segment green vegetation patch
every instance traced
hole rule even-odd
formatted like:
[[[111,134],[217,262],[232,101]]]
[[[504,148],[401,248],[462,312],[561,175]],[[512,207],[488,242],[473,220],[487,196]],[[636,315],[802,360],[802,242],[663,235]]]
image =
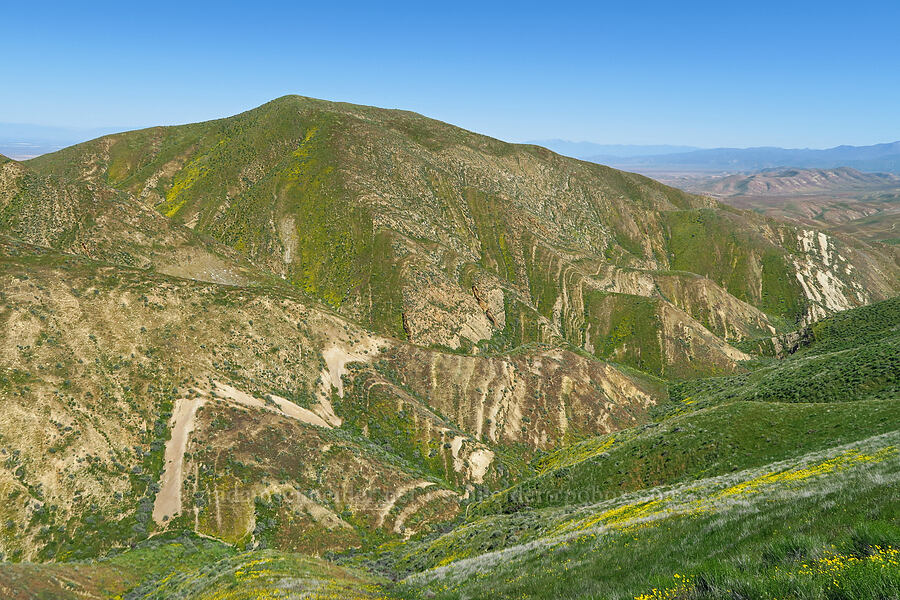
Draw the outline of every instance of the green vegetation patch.
[[[694,412],[687,412],[665,421],[583,442],[552,453],[536,464],[539,474],[489,498],[471,509],[470,513],[508,513],[523,509],[565,505],[596,500],[630,491],[733,472],[891,431],[900,423],[900,403],[883,400],[833,405],[776,404],[749,402],[735,402]]]
[[[896,330],[883,339],[873,340],[861,346],[835,352],[819,354],[810,351],[808,356],[802,353],[785,360],[765,363],[755,371],[740,375],[679,382],[670,387],[670,396],[675,402],[692,399],[701,405],[739,400],[782,402],[843,402],[874,398],[897,399],[900,395],[900,332]]]
[[[534,537],[525,532],[555,517],[541,512],[530,513],[531,525],[525,524],[525,514],[477,522],[453,547],[436,556],[424,555],[433,567],[406,579],[403,589],[405,598],[431,597],[446,599],[477,597],[488,589],[492,598],[588,598],[657,600],[679,598],[717,599],[752,598],[892,598],[900,594],[900,493],[896,477],[896,454],[889,467],[874,467],[880,473],[893,473],[880,480],[867,477],[871,463],[864,458],[852,472],[838,470],[819,475],[796,469],[785,471],[771,493],[754,492],[752,479],[708,496],[697,496],[696,508],[666,516],[664,496],[614,504],[595,517],[577,520],[577,527],[595,523],[557,538]],[[491,538],[498,541],[517,530],[524,534],[514,536],[488,550]],[[827,470],[827,460],[809,469]],[[734,495],[741,500],[731,503],[725,499]],[[439,556],[450,560],[442,566]]]
[[[764,242],[761,238],[755,237],[727,211],[710,209],[664,212],[667,224],[671,269],[691,272],[706,276],[721,285],[736,297],[756,306],[768,314],[793,324],[803,313],[805,305],[803,292],[787,260],[785,250]]]

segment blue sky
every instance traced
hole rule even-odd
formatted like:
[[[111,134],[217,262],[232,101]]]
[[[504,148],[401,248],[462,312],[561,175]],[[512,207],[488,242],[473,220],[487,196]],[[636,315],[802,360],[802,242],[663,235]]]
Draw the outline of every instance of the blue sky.
[[[779,2],[714,2],[519,3],[461,2],[430,3],[262,2],[236,4],[195,2],[6,3],[0,18],[0,122],[85,127],[129,127],[188,122],[233,114],[287,93],[411,110],[510,141],[557,138],[604,143],[824,147],[845,143],[861,145],[900,139],[900,3],[859,0],[847,5],[783,0]]]

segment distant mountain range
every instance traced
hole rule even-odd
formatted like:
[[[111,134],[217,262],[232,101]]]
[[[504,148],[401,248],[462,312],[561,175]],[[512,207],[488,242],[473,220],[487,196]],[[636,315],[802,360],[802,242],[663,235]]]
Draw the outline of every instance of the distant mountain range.
[[[545,140],[536,140],[525,142],[542,146],[560,154],[582,159],[605,157],[629,157],[663,155],[679,153],[684,153],[701,150],[699,147],[682,145],[647,145],[599,144],[591,142],[576,142],[559,139],[549,139]]]
[[[863,171],[900,173],[900,141],[869,146],[850,146],[844,145],[828,149],[788,149],[773,147],[748,148],[744,149],[725,148],[698,150],[686,152],[611,158],[605,154],[584,158],[595,162],[600,162],[620,168],[641,172],[670,171],[742,172],[784,167],[829,169],[839,167],[850,167]]]
[[[546,147],[560,154],[642,173],[656,174],[662,171],[691,172],[752,172],[767,169],[787,167],[828,169],[839,167],[851,167],[861,171],[900,173],[900,141],[866,146],[855,146],[843,145],[827,149],[787,149],[778,147],[722,148],[705,149],[689,146],[667,145],[609,145],[552,139],[529,142]]]

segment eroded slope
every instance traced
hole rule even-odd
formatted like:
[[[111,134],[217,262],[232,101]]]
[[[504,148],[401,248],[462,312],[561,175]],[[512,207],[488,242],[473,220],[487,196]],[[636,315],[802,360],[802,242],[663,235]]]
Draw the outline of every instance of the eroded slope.
[[[894,294],[898,273],[894,257],[876,248],[778,224],[662,185],[644,177],[566,158],[537,147],[506,144],[410,113],[294,97],[284,97],[235,117],[185,126],[151,129],[109,136],[30,161],[32,169],[64,179],[115,187],[177,222],[235,249],[263,270],[270,271],[373,330],[419,343],[469,351],[476,345],[510,349],[522,343],[566,341],[589,352],[671,377],[735,371],[737,357],[726,341],[745,339]],[[609,319],[616,310],[630,317],[652,314],[643,331]],[[630,297],[609,299],[610,291]]]
[[[0,436],[5,518],[15,525],[2,533],[2,550],[8,558],[55,557],[95,552],[166,527],[186,527],[235,543],[267,539],[269,544],[318,552],[379,538],[406,535],[452,516],[473,490],[508,485],[535,451],[573,438],[616,430],[642,421],[663,390],[652,381],[575,354],[538,348],[511,356],[477,357],[450,355],[370,333],[279,288],[245,288],[190,281],[88,261],[15,242],[4,242],[0,266],[1,394],[5,407]]]

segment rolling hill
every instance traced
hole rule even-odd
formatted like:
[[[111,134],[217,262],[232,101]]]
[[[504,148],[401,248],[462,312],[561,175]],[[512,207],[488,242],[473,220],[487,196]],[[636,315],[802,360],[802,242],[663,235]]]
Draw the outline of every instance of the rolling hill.
[[[697,190],[716,196],[734,196],[738,195],[757,196],[791,196],[846,192],[874,192],[900,189],[900,177],[883,173],[864,173],[855,169],[844,167],[833,169],[771,169],[748,175],[732,175],[707,182]]]

